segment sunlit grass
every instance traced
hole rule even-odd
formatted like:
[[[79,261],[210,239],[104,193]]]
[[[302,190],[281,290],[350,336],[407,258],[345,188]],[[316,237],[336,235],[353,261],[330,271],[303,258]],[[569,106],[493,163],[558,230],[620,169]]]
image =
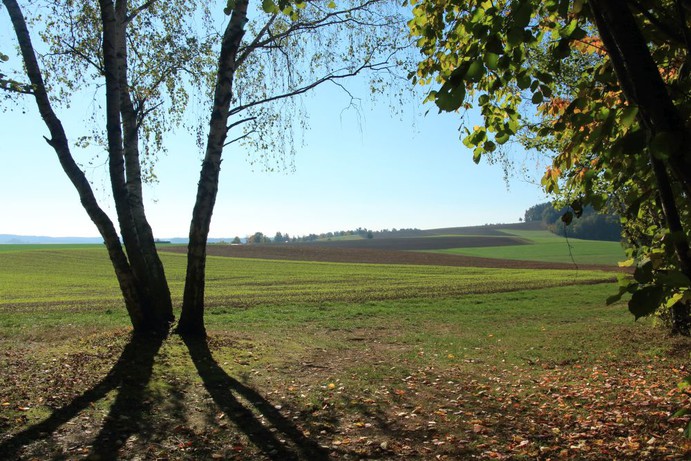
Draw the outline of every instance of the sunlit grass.
[[[547,231],[524,231],[511,229],[502,231],[509,235],[513,235],[529,240],[529,244],[521,245],[447,249],[433,251],[437,253],[456,254],[492,258],[519,260],[573,263],[577,265],[582,264],[594,264],[615,265],[626,258],[621,243],[614,242],[572,239],[558,236]]]
[[[538,271],[524,269],[468,268],[460,267],[280,261],[217,257],[210,257],[207,264],[207,304],[212,307],[241,307],[263,304],[278,305],[293,303],[356,302],[376,300],[450,297],[475,293],[489,293],[604,281],[612,279],[612,275],[595,271],[560,270]],[[105,310],[121,306],[119,289],[104,249],[91,247],[86,249],[16,251],[0,253],[0,309],[9,311],[30,310],[39,305],[44,309]],[[173,299],[176,304],[180,302],[184,281],[185,255],[162,253]]]

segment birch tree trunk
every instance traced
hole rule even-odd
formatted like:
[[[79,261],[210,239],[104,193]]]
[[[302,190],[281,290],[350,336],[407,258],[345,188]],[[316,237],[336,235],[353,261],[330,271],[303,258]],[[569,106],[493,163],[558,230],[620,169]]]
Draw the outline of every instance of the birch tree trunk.
[[[106,86],[106,125],[108,144],[109,169],[112,191],[121,232],[129,260],[139,288],[144,316],[144,329],[159,334],[166,334],[173,319],[172,304],[162,265],[158,257],[150,227],[145,216],[141,196],[141,184],[136,117],[129,98],[126,71],[126,1],[120,0],[115,5],[112,0],[99,0],[103,30],[102,44]],[[123,130],[127,140],[123,139]]]
[[[217,194],[222,152],[226,138],[229,112],[233,91],[233,80],[236,67],[236,58],[244,32],[244,25],[247,21],[248,0],[238,0],[232,12],[230,20],[224,32],[218,66],[212,111],[210,119],[205,156],[203,161],[189,235],[187,268],[181,316],[177,328],[179,334],[186,335],[205,336],[204,313],[206,247],[211,220]]]

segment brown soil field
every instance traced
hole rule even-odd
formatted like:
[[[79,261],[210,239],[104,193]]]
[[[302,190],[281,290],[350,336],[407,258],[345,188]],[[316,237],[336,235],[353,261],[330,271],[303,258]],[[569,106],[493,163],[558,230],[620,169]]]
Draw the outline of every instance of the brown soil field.
[[[405,251],[362,248],[345,248],[329,247],[312,244],[310,245],[208,245],[206,254],[213,256],[283,260],[384,264],[438,265],[443,266],[530,269],[571,269],[617,271],[623,270],[615,266],[595,265],[579,265],[563,263],[486,258],[468,256]],[[187,248],[183,246],[166,247],[165,251],[185,253]]]
[[[434,250],[454,248],[461,248],[518,245],[529,244],[527,240],[517,237],[500,234],[496,236],[475,235],[459,236],[413,237],[403,238],[381,238],[323,241],[302,243],[298,245],[310,246],[315,245],[326,247],[347,248],[362,248],[386,250]]]

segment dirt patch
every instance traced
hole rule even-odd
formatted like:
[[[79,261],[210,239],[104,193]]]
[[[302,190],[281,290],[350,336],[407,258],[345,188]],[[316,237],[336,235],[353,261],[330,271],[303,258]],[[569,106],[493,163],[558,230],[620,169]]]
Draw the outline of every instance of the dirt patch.
[[[598,270],[618,272],[623,269],[613,266],[599,265],[580,265],[552,262],[528,261],[475,257],[471,256],[391,250],[356,248],[342,248],[322,246],[316,245],[208,245],[207,250],[207,255],[229,257],[286,260],[384,264],[400,264],[495,268],[528,269]],[[181,246],[166,247],[165,251],[185,253],[188,248]]]
[[[332,248],[359,248],[389,250],[434,250],[454,248],[468,248],[498,246],[508,246],[529,244],[530,242],[522,238],[499,233],[498,235],[490,236],[481,235],[455,236],[414,237],[402,238],[386,238],[339,240],[301,243],[300,245],[309,246],[314,245]]]

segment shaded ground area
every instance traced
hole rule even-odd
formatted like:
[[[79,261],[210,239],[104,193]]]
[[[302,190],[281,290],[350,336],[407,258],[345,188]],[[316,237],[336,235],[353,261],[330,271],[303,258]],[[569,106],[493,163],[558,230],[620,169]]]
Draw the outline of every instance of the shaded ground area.
[[[207,254],[213,256],[287,260],[359,263],[388,264],[406,264],[466,267],[544,269],[573,269],[615,271],[621,271],[618,267],[599,265],[580,265],[551,262],[527,261],[474,257],[470,256],[391,250],[356,248],[341,248],[318,245],[288,245],[208,245]],[[167,246],[164,251],[186,253],[187,248],[182,246]],[[390,239],[399,241],[409,239]]]
[[[665,357],[640,357],[622,363],[604,358],[557,363],[526,359],[524,363],[499,365],[485,362],[482,358],[432,357],[429,349],[403,346],[379,329],[338,330],[329,334],[352,345],[348,349],[316,347],[285,355],[280,360],[263,364],[264,348],[254,348],[249,339],[236,334],[214,333],[208,344],[172,338],[165,342],[130,342],[124,331],[82,338],[83,352],[68,352],[51,361],[27,347],[4,352],[0,360],[4,371],[0,383],[0,457],[4,460],[62,459],[223,460],[457,460],[461,459],[662,460],[690,459],[691,443],[680,436],[679,429],[687,420],[669,417],[679,405],[690,403],[687,396],[675,390],[675,383],[684,376],[688,345],[672,343]],[[650,340],[650,331],[631,328],[621,331],[614,341],[637,343]]]

